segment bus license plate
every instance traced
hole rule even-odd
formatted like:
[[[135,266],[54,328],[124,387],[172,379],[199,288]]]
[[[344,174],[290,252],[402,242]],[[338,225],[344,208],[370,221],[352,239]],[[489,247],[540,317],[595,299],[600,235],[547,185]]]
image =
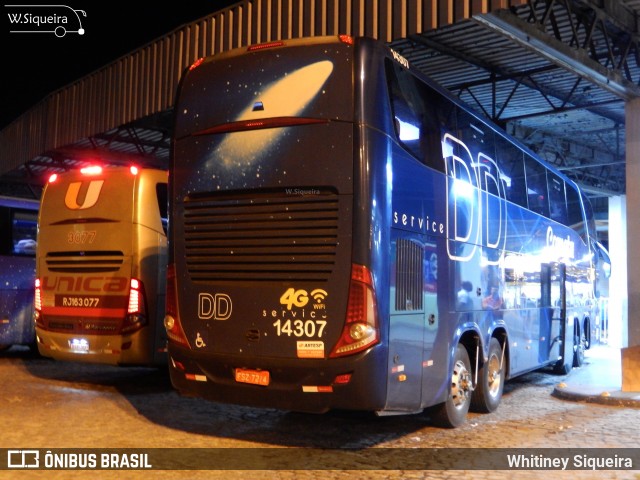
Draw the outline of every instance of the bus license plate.
[[[270,376],[269,371],[261,370],[251,370],[247,369],[237,368],[235,371],[235,380],[240,383],[245,383],[263,386],[268,386],[270,381]]]

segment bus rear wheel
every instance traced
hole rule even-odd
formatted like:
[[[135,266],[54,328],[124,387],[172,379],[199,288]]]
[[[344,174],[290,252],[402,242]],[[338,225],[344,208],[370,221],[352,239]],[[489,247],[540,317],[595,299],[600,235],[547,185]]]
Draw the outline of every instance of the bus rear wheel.
[[[580,321],[576,317],[574,320],[573,351],[573,367],[580,367],[584,364],[586,338],[580,326]]]
[[[450,381],[450,390],[446,402],[436,406],[431,412],[433,421],[436,425],[447,428],[452,428],[457,427],[465,423],[467,414],[471,403],[472,385],[472,380],[471,367],[468,353],[466,349],[463,345],[457,344],[452,375]]]
[[[489,346],[488,358],[479,369],[478,376],[478,382],[472,396],[471,407],[472,411],[482,413],[489,413],[495,411],[498,407],[500,403],[503,391],[505,378],[505,372],[502,364],[503,362],[502,348],[499,342],[496,338],[491,338]]]

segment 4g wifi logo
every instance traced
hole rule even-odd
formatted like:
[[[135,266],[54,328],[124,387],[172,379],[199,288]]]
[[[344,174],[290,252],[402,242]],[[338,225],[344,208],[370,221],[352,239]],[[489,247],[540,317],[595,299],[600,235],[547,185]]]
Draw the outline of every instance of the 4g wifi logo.
[[[314,309],[325,309],[324,300],[328,295],[328,292],[322,289],[313,289],[310,293],[303,289],[288,288],[280,298],[280,303],[286,306],[287,310],[291,310],[293,306],[300,308],[305,307],[309,302],[311,297],[315,302]]]

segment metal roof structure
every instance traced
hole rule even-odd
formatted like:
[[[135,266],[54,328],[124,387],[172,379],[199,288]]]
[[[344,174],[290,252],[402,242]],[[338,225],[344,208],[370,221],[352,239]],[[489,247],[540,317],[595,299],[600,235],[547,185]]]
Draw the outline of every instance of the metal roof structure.
[[[594,200],[597,208],[606,206],[606,197],[625,193],[625,102],[640,96],[640,59],[638,25],[640,0],[247,0],[182,27],[56,92],[0,132],[0,195],[36,195],[47,173],[78,167],[97,160],[115,164],[130,163],[166,167],[169,153],[173,95],[183,69],[199,57],[259,42],[315,35],[345,34],[373,36],[386,42],[413,64],[488,117],[577,182]]]

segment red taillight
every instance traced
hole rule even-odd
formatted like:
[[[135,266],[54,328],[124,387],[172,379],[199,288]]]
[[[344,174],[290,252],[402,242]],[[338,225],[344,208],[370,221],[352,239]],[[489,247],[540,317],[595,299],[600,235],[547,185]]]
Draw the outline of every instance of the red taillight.
[[[41,283],[39,278],[35,278],[35,284],[34,307],[37,312],[39,312],[42,310],[41,289]]]
[[[330,357],[336,357],[353,354],[366,349],[378,342],[379,338],[375,294],[373,288],[373,280],[370,272],[365,266],[353,264],[352,268],[351,279],[345,324],[340,339],[331,352]]]
[[[136,175],[139,173],[139,170],[137,166],[133,166],[133,165],[129,167],[130,173],[135,176]]]
[[[49,176],[48,183],[55,183],[58,178],[58,174],[56,173],[54,173]]]
[[[127,312],[122,329],[122,333],[128,333],[140,329],[148,323],[147,317],[143,284],[138,279],[132,278],[130,282],[129,298]]]
[[[345,373],[347,374],[343,374],[337,375],[334,379],[333,384],[336,385],[343,385],[348,384],[351,380],[352,374],[350,373]]]
[[[130,283],[130,287],[128,308],[127,314],[134,314],[141,313],[141,296],[140,289],[141,285],[139,280],[132,278]]]
[[[352,36],[348,35],[341,34],[340,36],[339,34],[339,40],[343,43],[350,45],[352,45],[354,44],[354,40]]]
[[[34,302],[34,320],[37,325],[42,325],[42,315],[41,317],[42,303],[41,282],[39,278],[35,278]]]
[[[182,328],[179,320],[177,298],[177,288],[175,267],[174,263],[167,266],[166,306],[165,311],[164,325],[167,332],[167,336],[169,340],[186,347],[190,348],[190,346]]]

